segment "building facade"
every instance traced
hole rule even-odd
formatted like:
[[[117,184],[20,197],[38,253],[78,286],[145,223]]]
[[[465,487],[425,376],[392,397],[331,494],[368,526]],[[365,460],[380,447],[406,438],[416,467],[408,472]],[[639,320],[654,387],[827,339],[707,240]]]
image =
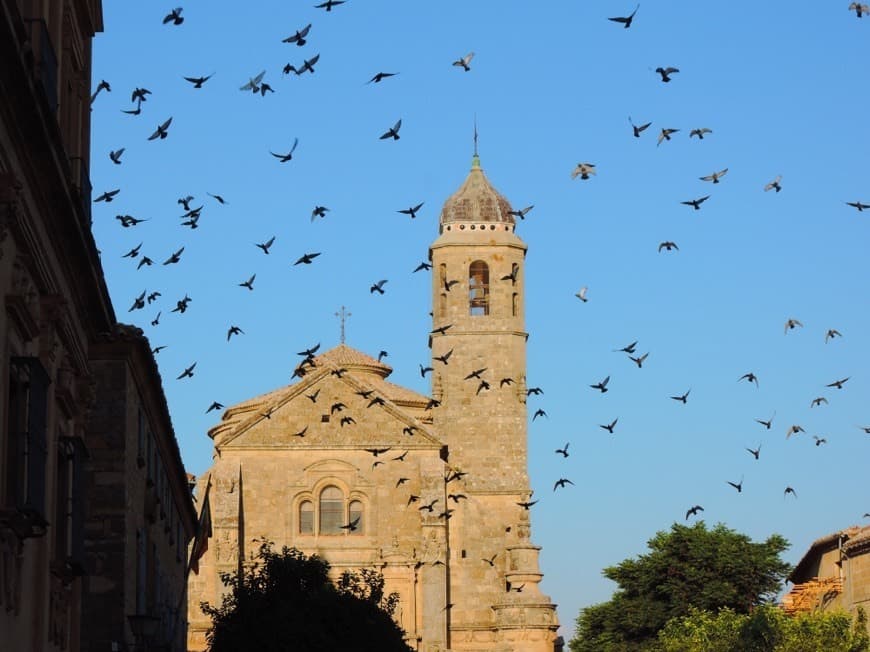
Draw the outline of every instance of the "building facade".
[[[861,606],[870,615],[870,526],[853,526],[814,541],[787,579],[794,587],[782,598],[782,606],[788,613],[795,613],[819,610],[843,610],[853,613]]]
[[[109,434],[133,432],[124,414],[135,402],[108,404],[107,384],[101,373],[116,374],[118,370],[93,358],[94,350],[119,333],[91,229],[91,190],[88,171],[90,141],[91,49],[93,35],[103,29],[100,0],[10,0],[0,3],[0,293],[3,308],[0,312],[0,648],[16,652],[129,650],[129,629],[110,641],[94,643],[92,623],[127,617],[138,613],[129,600],[103,601],[97,610],[90,601],[111,586],[135,587],[137,556],[130,551],[125,564],[99,568],[97,552],[104,532],[113,536],[116,524],[103,503],[119,471],[116,464],[137,453]],[[134,393],[150,405],[162,401],[160,379],[142,356],[147,343],[136,344],[124,363],[138,384]],[[184,474],[176,451],[168,450],[164,459],[178,511],[189,537],[192,506],[183,507]],[[149,408],[148,416],[162,440],[175,440],[167,416]],[[167,561],[163,573],[168,592],[184,586],[184,570]],[[115,419],[103,433],[91,431],[94,412]],[[131,500],[125,523],[140,523],[143,505]],[[161,559],[177,554],[160,549],[156,553]],[[126,534],[126,546],[136,545],[132,534]],[[153,536],[148,543],[167,544]]]
[[[299,367],[300,381],[226,410],[220,423],[208,432],[214,443],[214,465],[201,477],[197,495],[209,494],[213,537],[189,586],[190,650],[203,650],[209,622],[198,607],[200,602],[219,603],[223,589],[218,575],[238,570],[262,538],[326,557],[337,575],[344,569],[377,568],[384,574],[387,589],[400,595],[396,617],[413,649],[424,651],[553,652],[558,624],[554,605],[540,590],[539,547],[531,543],[531,494],[527,472],[526,341],[523,298],[525,245],[516,234],[510,204],[488,183],[476,155],[468,178],[443,207],[438,236],[431,248],[433,325],[430,335],[432,394],[427,397],[387,381],[391,367],[342,343]]]

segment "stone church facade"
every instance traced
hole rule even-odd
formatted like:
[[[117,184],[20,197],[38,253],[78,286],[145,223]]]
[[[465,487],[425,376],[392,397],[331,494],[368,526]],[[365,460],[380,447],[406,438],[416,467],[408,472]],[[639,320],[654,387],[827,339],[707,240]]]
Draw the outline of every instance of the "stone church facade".
[[[199,478],[198,497],[208,492],[213,536],[189,584],[189,651],[203,650],[209,622],[198,607],[201,601],[218,603],[223,590],[219,573],[236,571],[263,538],[327,558],[336,574],[346,569],[377,568],[385,577],[387,590],[401,595],[395,616],[413,649],[423,652],[553,652],[558,624],[554,603],[540,591],[539,547],[532,544],[529,503],[532,499],[527,472],[526,341],[523,306],[525,245],[517,235],[510,204],[490,185],[475,154],[468,178],[441,210],[439,235],[429,250],[432,267],[431,397],[388,382],[391,367],[342,343],[302,366],[300,381],[227,409],[209,435],[214,441],[214,465]]]

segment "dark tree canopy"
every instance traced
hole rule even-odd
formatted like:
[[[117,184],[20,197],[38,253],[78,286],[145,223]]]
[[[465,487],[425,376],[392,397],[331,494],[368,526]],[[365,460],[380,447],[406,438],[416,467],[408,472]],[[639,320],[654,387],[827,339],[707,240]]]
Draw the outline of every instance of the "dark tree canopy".
[[[202,603],[203,611],[212,618],[212,627],[207,636],[210,652],[322,652],[328,650],[341,650],[345,652],[411,652],[403,639],[403,632],[391,617],[399,601],[396,593],[385,596],[383,576],[375,571],[344,572],[336,584],[329,579],[329,563],[316,555],[309,557],[298,550],[285,547],[276,553],[269,543],[263,543],[253,563],[241,575],[226,574],[221,578],[229,590],[218,607]]]
[[[752,607],[772,601],[791,567],[779,557],[790,545],[779,535],[773,535],[761,543],[754,543],[749,538],[720,524],[708,530],[702,520],[690,527],[675,523],[669,532],[658,532],[648,543],[649,553],[604,569],[603,574],[619,585],[610,601],[583,609],[577,619],[577,632],[570,645],[571,652],[610,652],[651,649],[658,633],[670,619],[687,615],[692,608],[715,612],[722,608],[728,608],[739,614],[748,613]]]

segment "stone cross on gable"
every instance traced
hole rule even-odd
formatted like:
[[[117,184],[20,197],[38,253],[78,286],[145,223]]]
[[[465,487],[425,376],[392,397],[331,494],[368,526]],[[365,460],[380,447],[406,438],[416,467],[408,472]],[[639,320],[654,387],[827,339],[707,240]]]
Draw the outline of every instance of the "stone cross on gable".
[[[345,344],[345,329],[346,321],[348,317],[352,316],[352,313],[348,312],[343,304],[340,308],[340,311],[335,313],[335,316],[339,318],[340,322],[340,343]]]

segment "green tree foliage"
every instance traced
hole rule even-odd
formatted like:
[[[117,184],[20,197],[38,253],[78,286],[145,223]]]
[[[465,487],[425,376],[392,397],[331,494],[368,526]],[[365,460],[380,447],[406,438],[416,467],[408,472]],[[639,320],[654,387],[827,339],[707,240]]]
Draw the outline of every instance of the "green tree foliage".
[[[732,652],[739,649],[748,652],[865,652],[870,648],[864,611],[859,609],[854,624],[850,615],[844,612],[814,612],[791,617],[775,606],[766,605],[756,609],[750,614],[737,614],[733,609],[724,609],[716,613],[694,609],[686,616],[670,620],[659,634],[656,650],[660,652]]]
[[[669,532],[658,532],[648,543],[649,553],[604,569],[603,574],[618,584],[618,589],[610,601],[583,609],[577,619],[577,632],[570,644],[571,652],[622,652],[651,649],[659,632],[669,620],[689,614],[691,607],[714,612],[727,607],[739,615],[774,598],[791,567],[779,557],[788,547],[787,540],[775,534],[762,543],[754,543],[747,537],[720,524],[709,530],[701,520],[690,527],[675,523]]]
[[[285,547],[279,552],[274,551],[270,543],[264,542],[252,563],[239,574],[224,574],[221,579],[227,588],[220,607],[202,603],[202,610],[213,619],[207,637],[210,652],[322,652],[326,650],[341,650],[347,652],[412,652],[403,639],[403,633],[391,616],[398,604],[398,594],[385,595],[383,575],[368,569],[357,572],[344,572],[335,584],[329,579],[329,563],[316,555],[308,557],[299,550]]]

